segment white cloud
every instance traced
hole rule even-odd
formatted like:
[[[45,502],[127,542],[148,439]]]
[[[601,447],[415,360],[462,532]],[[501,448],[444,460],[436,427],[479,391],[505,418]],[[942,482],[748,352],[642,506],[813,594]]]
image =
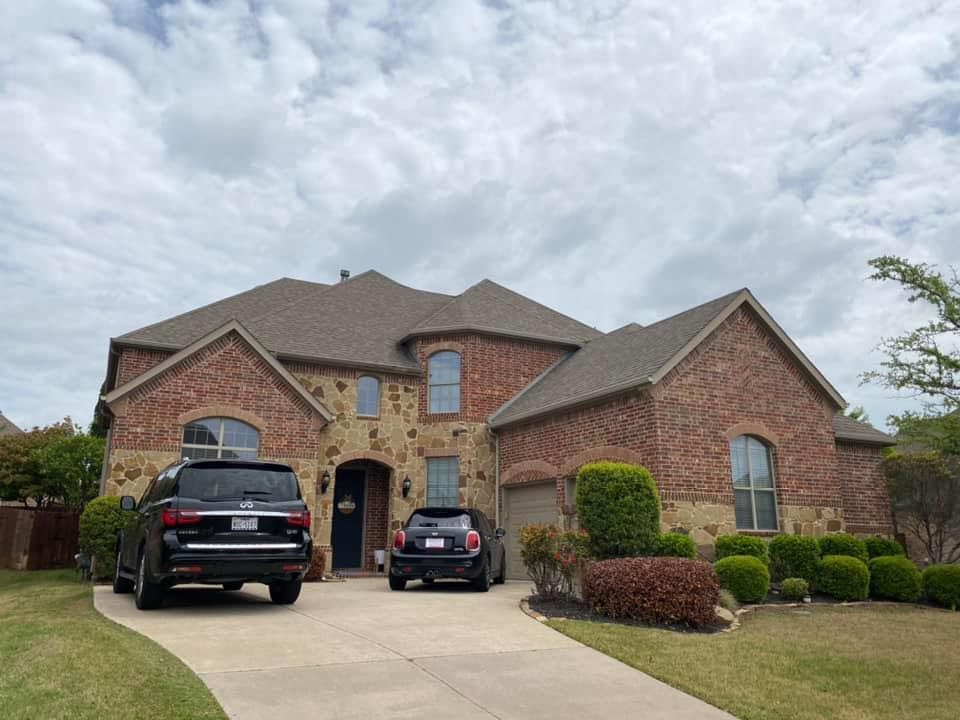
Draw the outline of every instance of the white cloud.
[[[918,319],[895,291],[866,282],[867,258],[889,251],[932,262],[960,264],[960,3],[837,3],[561,2],[316,3],[305,0],[131,3],[122,0],[0,5],[0,410],[22,424],[45,423],[67,413],[86,422],[103,375],[108,337],[281,275],[331,281],[339,267],[376,268],[412,285],[454,292],[487,275],[606,330],[632,320],[647,322],[734,288],[749,285],[850,401],[865,404],[876,421],[906,405],[875,388],[859,388],[856,375],[879,359],[870,352],[880,335],[897,333]]]

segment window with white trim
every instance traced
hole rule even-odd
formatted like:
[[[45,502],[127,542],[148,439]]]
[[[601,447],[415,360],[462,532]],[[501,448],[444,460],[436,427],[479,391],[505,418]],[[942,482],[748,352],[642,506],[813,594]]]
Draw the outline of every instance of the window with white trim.
[[[456,507],[460,506],[459,491],[459,457],[437,457],[435,458],[427,458],[427,505],[433,507]]]
[[[380,383],[377,378],[370,376],[361,376],[358,380],[357,415],[360,416],[375,417],[379,416],[379,393]]]
[[[429,413],[439,413],[460,412],[460,391],[461,357],[459,353],[451,351],[442,351],[431,356],[428,361]]]
[[[181,458],[198,459],[222,458],[227,459],[256,459],[259,442],[259,432],[253,427],[240,421],[229,418],[207,418],[194,421],[184,427],[181,454]]]
[[[778,530],[776,495],[770,448],[760,440],[751,436],[744,435],[734,438],[730,443],[732,477],[734,489],[736,528],[744,530]]]

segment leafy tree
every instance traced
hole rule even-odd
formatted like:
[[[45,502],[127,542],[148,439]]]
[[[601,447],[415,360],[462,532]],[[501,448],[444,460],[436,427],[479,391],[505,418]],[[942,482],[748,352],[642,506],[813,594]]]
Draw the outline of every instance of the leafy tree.
[[[36,427],[29,431],[0,438],[0,499],[22,502],[26,506],[45,507],[58,498],[57,491],[46,482],[38,463],[38,451],[53,441],[62,438],[70,437],[76,433],[72,422],[68,417],[62,421],[43,428]]]
[[[897,531],[902,531],[916,537],[924,548],[930,561],[934,563],[960,562],[960,459],[937,452],[895,453],[882,462]]]
[[[106,438],[107,432],[106,405],[101,397],[106,393],[106,381],[104,381],[101,386],[97,402],[95,406],[93,418],[90,424],[88,431],[89,435],[101,438]]]
[[[845,416],[860,422],[869,423],[870,419],[863,406],[862,405],[849,408],[844,412]]]
[[[960,411],[954,411],[946,414],[908,412],[898,417],[892,417],[891,422],[897,430],[898,443],[902,446],[907,446],[939,452],[949,455],[960,456]]]
[[[78,434],[54,439],[36,452],[36,464],[45,490],[51,495],[59,499],[65,506],[80,510],[99,493],[99,481],[103,463],[105,443],[104,439],[90,435]]]

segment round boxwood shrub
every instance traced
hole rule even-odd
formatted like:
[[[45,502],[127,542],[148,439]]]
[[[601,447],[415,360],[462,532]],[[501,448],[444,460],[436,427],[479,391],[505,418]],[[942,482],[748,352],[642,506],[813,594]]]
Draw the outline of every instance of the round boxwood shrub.
[[[865,563],[870,559],[865,542],[854,536],[846,533],[837,533],[821,537],[818,542],[821,557],[838,555],[854,557]]]
[[[654,555],[662,556],[685,557],[683,558],[693,559],[697,557],[697,546],[691,537],[682,533],[668,532],[659,535],[656,544]]]
[[[842,601],[865,600],[868,596],[870,582],[869,569],[864,562],[854,557],[839,555],[824,557],[819,564],[817,579],[817,587],[820,592]]]
[[[657,488],[651,473],[643,466],[611,462],[598,462],[583,466],[578,475],[576,483],[576,504],[581,526],[589,532],[592,555],[599,559],[648,555],[655,551],[660,528],[660,501]]]
[[[864,540],[870,560],[877,557],[896,556],[905,556],[904,548],[895,540],[889,538],[877,536],[869,537]]]
[[[960,565],[952,565],[941,564],[928,566],[922,573],[922,583],[924,593],[929,600],[942,606],[955,610],[960,609]]]
[[[111,578],[114,572],[117,537],[120,530],[129,521],[131,514],[120,509],[120,498],[116,496],[104,496],[93,499],[86,505],[79,519],[79,545],[81,550],[94,559],[94,570],[97,579]]]
[[[791,577],[803,578],[812,584],[816,581],[817,568],[820,557],[819,545],[814,537],[800,535],[776,535],[770,542],[768,548],[770,560],[770,569],[773,580],[778,581]]]
[[[768,560],[767,544],[760,538],[744,535],[721,535],[716,538],[715,550],[717,560],[736,555],[749,555],[761,559],[765,564]]]
[[[729,590],[739,602],[762,602],[768,594],[770,585],[770,577],[768,569],[764,562],[752,555],[739,555],[723,558],[715,563],[714,568],[719,578],[722,587]]]
[[[781,582],[780,589],[781,596],[785,599],[793,601],[799,601],[810,594],[809,584],[804,578],[786,578]]]
[[[598,561],[589,565],[585,571],[582,586],[584,600],[594,611],[612,618],[628,618],[656,624],[680,624],[699,627],[716,623],[715,608],[719,600],[720,586],[716,574],[710,564],[703,561],[672,557],[637,557]]]
[[[870,575],[870,593],[872,597],[889,599],[907,602],[915,601],[921,595],[921,574],[913,562],[907,558],[902,556],[882,556],[872,559],[869,565]]]

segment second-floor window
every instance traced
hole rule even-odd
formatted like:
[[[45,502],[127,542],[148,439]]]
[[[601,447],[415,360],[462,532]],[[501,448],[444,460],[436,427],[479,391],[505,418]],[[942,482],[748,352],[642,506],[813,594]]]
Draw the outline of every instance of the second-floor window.
[[[358,381],[357,416],[364,416],[375,417],[379,416],[379,388],[380,384],[377,378],[370,376],[361,376]]]
[[[253,427],[240,421],[229,418],[207,418],[194,421],[184,427],[181,456],[190,459],[224,458],[237,459],[256,459],[259,442],[259,432]]]
[[[432,355],[428,361],[429,413],[443,413],[460,412],[460,389],[461,357],[459,353],[450,351],[443,351]]]

